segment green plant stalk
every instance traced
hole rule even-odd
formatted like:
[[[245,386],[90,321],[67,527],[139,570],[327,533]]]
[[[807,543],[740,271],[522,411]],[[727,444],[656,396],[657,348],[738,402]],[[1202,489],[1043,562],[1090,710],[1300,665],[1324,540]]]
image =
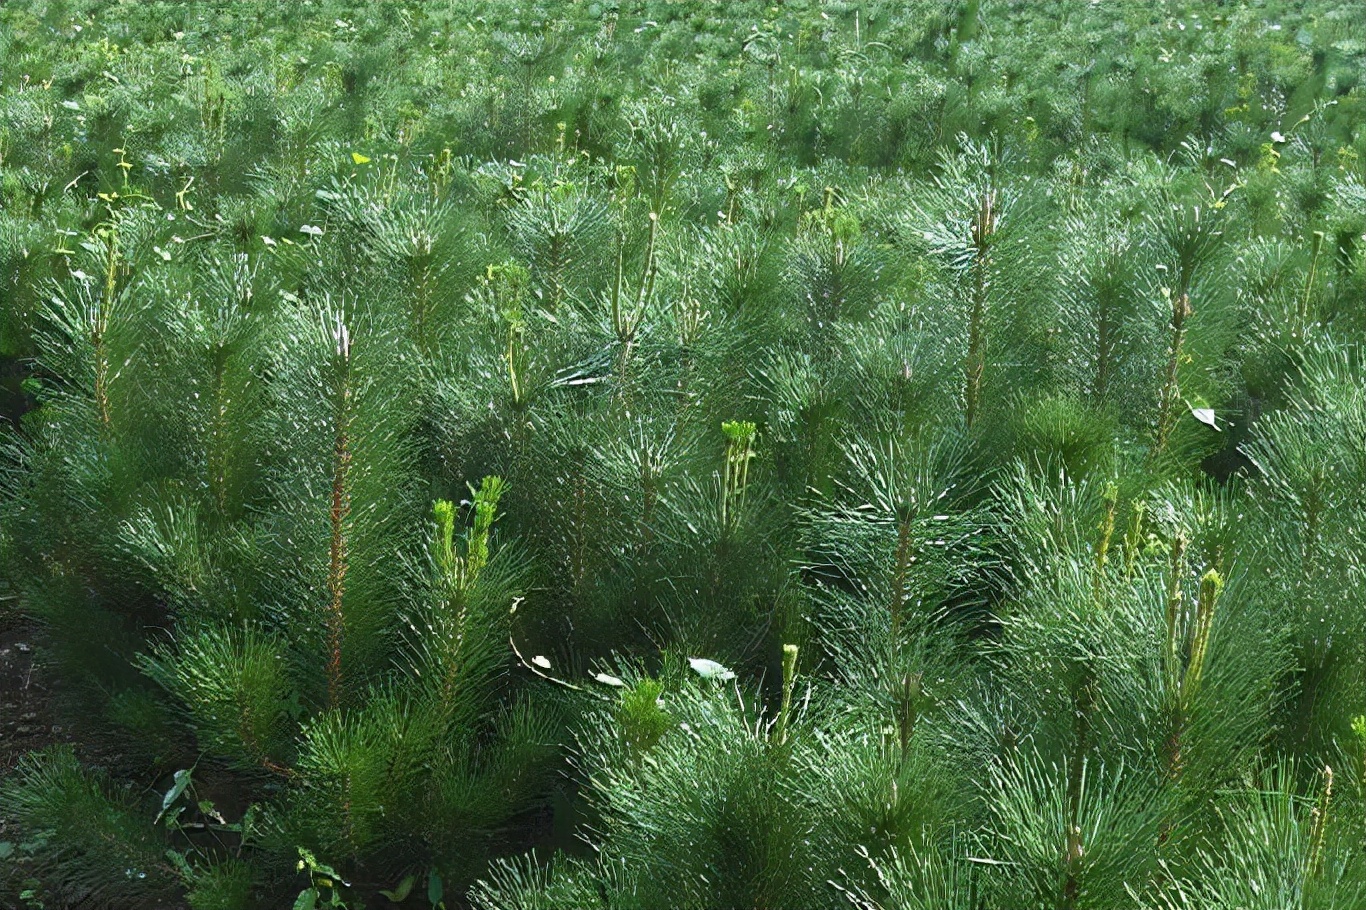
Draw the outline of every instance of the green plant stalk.
[[[1205,664],[1209,640],[1216,606],[1223,587],[1223,581],[1217,570],[1209,569],[1201,579],[1194,625],[1191,635],[1190,650],[1185,676],[1181,684],[1180,695],[1181,712],[1183,719],[1189,712],[1200,684]]]
[[[896,715],[899,749],[899,762],[904,765],[908,758],[912,739],[918,719],[918,706],[923,690],[923,673],[904,673],[896,693]]]
[[[126,150],[123,148],[117,148],[112,150],[120,155],[120,159],[116,166],[120,168],[122,176],[122,185],[125,190],[129,187],[130,183],[129,175],[133,165],[126,158]]]
[[[327,619],[329,656],[327,670],[329,706],[338,707],[342,696],[342,650],[345,631],[344,599],[346,574],[348,569],[348,525],[351,508],[349,478],[352,461],[349,435],[352,401],[352,392],[349,374],[349,341],[343,337],[341,355],[344,371],[336,405],[333,456],[333,472],[331,492],[329,562],[327,581],[329,600]]]
[[[464,582],[466,586],[473,584],[488,561],[491,529],[497,518],[497,505],[504,491],[504,484],[500,477],[490,475],[483,478],[478,489],[474,493],[474,519],[467,541],[467,552]]]
[[[1179,661],[1179,635],[1181,624],[1183,593],[1181,579],[1184,568],[1184,552],[1186,544],[1184,535],[1178,533],[1173,539],[1171,546],[1170,565],[1166,603],[1166,620],[1168,671],[1169,679],[1175,680],[1173,673]]]
[[[581,463],[574,467],[569,479],[570,499],[566,522],[565,541],[568,547],[568,573],[571,589],[577,592],[581,589],[589,573],[590,522],[596,513],[590,507],[585,469]]]
[[[657,469],[651,462],[651,457],[647,446],[643,446],[639,456],[639,476],[641,512],[638,528],[640,538],[638,546],[643,547],[652,543],[654,539],[654,520],[655,510],[659,500],[659,474]]]
[[[1311,297],[1316,277],[1316,270],[1325,234],[1321,231],[1315,231],[1313,236],[1311,262],[1298,312],[1298,327],[1302,333],[1307,327],[1309,318]]]
[[[1320,528],[1326,507],[1325,496],[1323,491],[1328,482],[1322,470],[1316,468],[1313,473],[1311,487],[1302,495],[1303,503],[1303,527],[1301,541],[1301,561],[1302,577],[1307,584],[1312,582],[1317,574],[1317,565],[1321,539]]]
[[[624,278],[624,253],[625,241],[624,236],[618,236],[618,252],[616,268],[611,298],[611,309],[613,330],[619,340],[623,340],[625,336],[625,320],[622,309],[621,300]]]
[[[442,704],[448,711],[452,702],[462,646],[466,600],[464,594],[464,566],[454,547],[455,503],[449,500],[437,500],[432,508],[435,527],[433,550],[437,573],[436,582],[443,594],[445,611],[440,618],[449,621],[449,628],[442,622],[443,660]]]
[[[914,560],[911,527],[911,515],[901,515],[898,521],[898,539],[896,551],[890,605],[890,624],[893,648],[899,651],[904,620],[906,582],[910,567]]]
[[[431,345],[428,335],[428,325],[431,300],[431,282],[432,270],[429,262],[421,265],[415,256],[409,264],[409,284],[414,287],[413,302],[411,310],[414,339],[419,352],[425,357],[430,354]],[[424,258],[430,260],[430,249],[424,254]]]
[[[106,267],[102,299],[91,329],[91,339],[95,356],[94,392],[98,416],[101,424],[106,430],[110,427],[111,419],[109,395],[110,369],[107,347],[107,332],[118,290],[117,283],[119,260],[116,228],[111,222],[104,231],[106,250]]]
[[[440,153],[433,156],[433,164],[428,176],[428,184],[433,201],[439,200],[450,183],[454,168],[454,161],[451,149],[447,146]]]
[[[552,209],[552,229],[550,243],[549,257],[552,264],[548,270],[551,284],[550,313],[556,313],[564,297],[564,272],[566,267],[565,240],[565,233],[560,229],[558,212]]]
[[[1359,786],[1366,791],[1366,716],[1359,715],[1354,717],[1351,726],[1356,736],[1361,755],[1358,772],[1359,778]],[[1366,816],[1362,816],[1361,821],[1366,824]]]
[[[1178,533],[1172,544],[1165,613],[1166,623],[1166,637],[1164,657],[1164,675],[1166,679],[1166,691],[1173,714],[1172,729],[1167,743],[1168,757],[1168,771],[1174,777],[1179,776],[1181,759],[1181,730],[1182,724],[1180,698],[1181,675],[1180,638],[1182,629],[1183,603],[1183,592],[1181,580],[1184,569],[1185,538]]]
[[[225,379],[227,352],[220,346],[213,350],[213,389],[214,407],[210,450],[207,454],[208,479],[221,518],[227,520],[229,511],[228,494],[228,470],[229,458],[227,438],[228,430],[228,397],[225,385]]]
[[[1094,401],[1103,402],[1108,392],[1110,365],[1114,344],[1112,337],[1114,330],[1108,314],[1108,309],[1103,309],[1099,322],[1097,342],[1097,364],[1093,392]]]
[[[192,84],[191,93],[197,102],[201,127],[217,161],[221,157],[226,123],[226,98],[222,89],[215,86],[213,61],[210,59],[205,61],[202,77]]]
[[[633,339],[643,320],[652,297],[658,269],[656,257],[656,248],[659,219],[657,213],[649,212],[649,226],[645,259],[645,270],[637,297],[637,306],[632,319],[631,334]]]
[[[784,644],[783,649],[782,663],[783,683],[783,692],[781,705],[776,727],[776,741],[780,746],[786,742],[788,724],[791,710],[792,698],[795,682],[795,673],[798,654],[798,646],[794,644]]]
[[[433,543],[438,575],[436,581],[444,596],[444,611],[439,625],[444,646],[442,652],[443,666],[442,702],[448,710],[452,707],[457,675],[460,668],[467,620],[470,594],[489,558],[489,542],[492,526],[497,518],[497,504],[505,489],[501,478],[490,475],[482,479],[479,487],[473,490],[473,521],[465,537],[464,556],[456,552],[454,537],[456,505],[448,500],[438,500],[432,509],[436,525]]]
[[[1188,294],[1182,293],[1173,297],[1171,321],[1171,337],[1167,367],[1161,394],[1159,417],[1156,435],[1156,444],[1153,450],[1153,458],[1158,457],[1166,451],[1172,429],[1174,428],[1180,396],[1178,375],[1183,351],[1187,320],[1192,312]]]
[[[1132,515],[1130,525],[1125,535],[1124,544],[1125,576],[1127,580],[1131,580],[1136,567],[1143,522],[1143,518],[1147,503],[1141,500],[1135,500],[1132,505]]]
[[[743,506],[748,474],[748,465],[754,454],[754,439],[758,428],[752,421],[728,421],[722,423],[722,430],[727,439],[727,443],[720,509],[721,525],[729,530]]]
[[[736,490],[737,496],[737,510],[743,510],[748,487],[748,473],[750,461],[753,456],[753,437],[752,432],[745,440],[738,456],[739,463],[738,467],[739,473]]]
[[[1097,682],[1094,670],[1087,662],[1081,668],[1081,677],[1073,694],[1073,754],[1068,766],[1067,799],[1067,824],[1065,858],[1065,872],[1060,907],[1064,910],[1077,910],[1081,887],[1079,875],[1085,846],[1082,841],[1081,816],[1081,805],[1084,789],[1087,754],[1090,748],[1090,736],[1092,716],[1096,708],[1097,696],[1096,690]]]
[[[436,527],[436,534],[434,540],[434,554],[439,568],[448,576],[453,570],[455,557],[454,548],[454,530],[455,504],[449,500],[437,500],[433,506],[433,517]]]
[[[1323,854],[1329,817],[1334,777],[1331,766],[1325,765],[1323,769],[1323,783],[1315,806],[1311,814],[1312,821],[1307,854],[1305,858],[1304,877],[1307,883],[1317,879],[1322,869]]]
[[[678,341],[686,359],[685,366],[690,366],[692,359],[692,348],[696,343],[706,316],[702,305],[692,291],[690,278],[686,276],[681,278],[682,286],[674,304],[675,323],[678,330]],[[679,383],[685,383],[686,379],[681,379]]]
[[[823,218],[825,227],[831,243],[830,255],[833,270],[837,270],[845,264],[845,251],[843,239],[836,225],[836,216],[834,204],[835,189],[827,186],[824,191]]]
[[[728,446],[724,470],[720,507],[720,520],[723,528],[728,528],[730,524],[731,502],[733,495],[735,466],[730,443]]]
[[[1096,559],[1093,572],[1093,599],[1097,607],[1103,606],[1105,575],[1109,560],[1109,552],[1115,528],[1118,494],[1117,486],[1112,483],[1107,486],[1105,495],[1106,510],[1099,528],[1101,535],[1096,554]]]
[[[651,301],[657,272],[656,249],[658,226],[658,214],[650,211],[644,271],[641,277],[641,283],[635,295],[635,302],[630,312],[622,312],[621,295],[623,280],[623,252],[619,248],[617,275],[612,298],[613,322],[621,349],[617,370],[618,375],[624,378],[634,349],[634,345]]]
[[[523,391],[521,386],[519,365],[523,352],[519,344],[521,339],[522,329],[520,323],[513,322],[509,325],[506,349],[506,358],[508,369],[508,373],[514,407],[519,408],[523,403]]]
[[[1108,395],[1116,348],[1116,336],[1118,332],[1115,315],[1116,305],[1112,286],[1107,281],[1102,286],[1097,302],[1096,367],[1093,385],[1093,400],[1098,403],[1103,403]]]

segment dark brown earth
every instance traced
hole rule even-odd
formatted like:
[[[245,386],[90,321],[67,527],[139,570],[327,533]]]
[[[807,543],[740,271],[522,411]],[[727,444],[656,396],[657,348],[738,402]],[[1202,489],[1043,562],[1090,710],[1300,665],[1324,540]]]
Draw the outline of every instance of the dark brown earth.
[[[25,753],[51,744],[73,741],[71,729],[57,720],[55,708],[55,694],[49,674],[38,659],[38,651],[34,644],[36,630],[25,620],[0,612],[0,777],[7,776]],[[4,820],[0,817],[0,840],[4,839]]]
[[[28,752],[57,744],[70,744],[81,761],[89,766],[104,767],[119,761],[120,755],[110,753],[102,738],[92,734],[82,739],[82,726],[63,705],[59,680],[53,669],[43,659],[41,630],[15,610],[14,600],[4,600],[0,591],[0,787]],[[6,906],[5,899],[27,888],[21,866],[0,858],[0,906]],[[22,836],[0,812],[0,844],[14,844]],[[183,905],[179,903],[156,902],[139,910],[179,910]],[[45,910],[63,910],[49,901]]]
[[[0,601],[0,785],[1,787],[25,753],[51,744],[70,741],[70,729],[55,719],[55,696],[33,643],[35,630],[30,623],[14,614],[12,601]],[[5,893],[17,893],[23,885],[10,877],[20,874],[16,867],[7,861],[0,861],[0,903]],[[10,851],[20,835],[0,812],[0,843],[8,843]]]

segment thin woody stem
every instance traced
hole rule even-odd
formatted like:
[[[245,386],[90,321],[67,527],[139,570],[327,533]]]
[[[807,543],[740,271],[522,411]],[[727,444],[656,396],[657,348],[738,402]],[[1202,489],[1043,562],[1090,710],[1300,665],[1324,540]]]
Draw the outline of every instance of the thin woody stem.
[[[350,342],[343,326],[339,331],[339,351],[340,367],[343,371],[336,407],[332,486],[331,491],[329,563],[327,584],[329,599],[327,618],[329,655],[327,672],[329,705],[335,707],[340,703],[342,692],[342,651],[345,632],[344,595],[348,561],[347,525],[351,509],[349,477],[352,460],[349,435],[352,395],[349,373]]]

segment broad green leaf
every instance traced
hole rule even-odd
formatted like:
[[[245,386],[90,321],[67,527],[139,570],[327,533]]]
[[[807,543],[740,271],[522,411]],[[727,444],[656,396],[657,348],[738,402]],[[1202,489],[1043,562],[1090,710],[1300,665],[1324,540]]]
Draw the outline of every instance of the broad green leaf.
[[[416,881],[416,876],[412,873],[403,878],[399,884],[392,890],[380,890],[379,893],[394,903],[400,903],[405,900],[412,890]]]
[[[191,769],[183,769],[175,772],[172,786],[164,795],[161,809],[154,823],[159,822],[174,802],[180,798],[191,783]]]

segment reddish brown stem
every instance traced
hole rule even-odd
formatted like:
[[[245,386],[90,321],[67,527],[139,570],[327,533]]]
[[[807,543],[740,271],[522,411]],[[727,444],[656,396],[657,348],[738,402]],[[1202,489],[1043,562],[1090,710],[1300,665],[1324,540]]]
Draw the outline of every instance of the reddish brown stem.
[[[972,427],[978,415],[985,368],[986,338],[985,322],[987,298],[990,285],[990,260],[989,247],[999,221],[996,192],[992,190],[982,195],[978,214],[972,228],[972,241],[975,249],[973,261],[973,286],[969,327],[968,351],[965,363],[965,418],[968,428]]]
[[[350,512],[350,496],[348,488],[348,477],[351,461],[347,430],[350,389],[344,387],[334,447],[334,464],[330,518],[331,528],[328,582],[329,602],[328,624],[329,640],[328,686],[329,704],[335,707],[339,703],[342,680],[342,649],[345,627],[344,622],[343,601],[347,568],[347,550],[346,525]]]

